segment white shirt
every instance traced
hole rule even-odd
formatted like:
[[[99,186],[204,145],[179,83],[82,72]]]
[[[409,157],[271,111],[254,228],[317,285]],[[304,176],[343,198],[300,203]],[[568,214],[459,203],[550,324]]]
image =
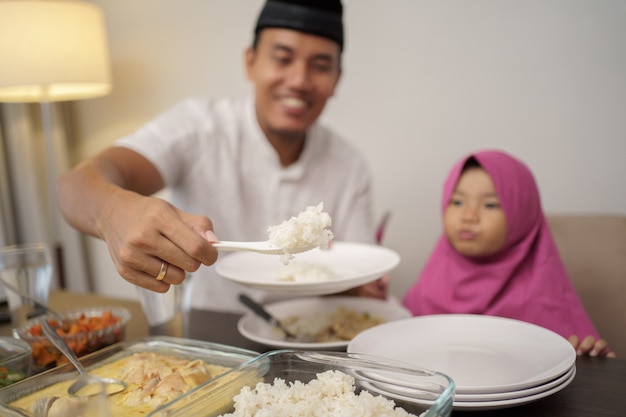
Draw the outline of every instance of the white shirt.
[[[316,124],[309,129],[304,149],[298,161],[287,167],[282,166],[277,154],[259,127],[254,111],[253,100],[214,100],[193,98],[184,100],[131,135],[118,139],[116,145],[130,148],[146,157],[159,171],[167,188],[171,191],[171,202],[179,208],[193,214],[205,215],[212,220],[216,235],[222,240],[256,241],[268,239],[268,227],[297,215],[309,206],[324,202],[324,209],[330,214],[335,241],[374,242],[371,218],[370,172],[365,160],[353,146],[323,126]],[[262,291],[252,290],[219,277],[214,271],[214,267],[201,266],[193,275],[192,308],[237,312],[246,311],[236,298],[241,291],[262,302],[280,299]]]

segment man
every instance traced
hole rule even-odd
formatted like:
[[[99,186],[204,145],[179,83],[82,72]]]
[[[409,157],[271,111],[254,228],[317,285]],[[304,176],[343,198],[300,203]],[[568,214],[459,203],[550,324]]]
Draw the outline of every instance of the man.
[[[342,6],[340,1],[269,1],[264,6],[256,23],[254,43],[245,52],[246,77],[254,84],[254,100],[185,100],[129,136],[122,138],[112,147],[82,163],[59,179],[58,187],[61,210],[68,221],[79,230],[105,240],[120,275],[131,283],[162,293],[183,281],[187,272],[195,272],[192,307],[225,311],[243,311],[237,300],[237,294],[244,291],[260,301],[267,301],[268,294],[247,289],[218,277],[212,268],[199,268],[214,264],[219,254],[211,244],[219,239],[247,241],[267,240],[267,228],[293,216],[310,206],[322,202],[333,220],[332,229],[336,240],[372,242],[369,170],[362,156],[345,141],[316,122],[340,80],[343,43]],[[383,281],[354,289],[353,294],[386,298],[386,286]],[[150,196],[165,187],[172,191],[172,204]]]

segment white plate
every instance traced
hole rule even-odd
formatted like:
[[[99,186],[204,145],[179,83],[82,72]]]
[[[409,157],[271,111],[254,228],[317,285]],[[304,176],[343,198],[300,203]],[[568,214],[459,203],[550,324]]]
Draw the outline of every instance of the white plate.
[[[459,410],[481,410],[500,409],[529,403],[552,395],[560,391],[566,387],[574,380],[576,373],[575,366],[567,378],[561,383],[549,389],[539,392],[535,394],[517,398],[502,400],[472,402],[454,401],[453,404],[454,409]]]
[[[560,385],[567,381],[575,372],[575,364],[566,372],[560,376],[554,379],[542,384],[519,390],[489,394],[455,394],[455,401],[464,403],[465,402],[480,402],[493,401],[510,400],[537,394],[543,392]]]
[[[463,404],[467,402],[485,402],[509,400],[525,397],[532,395],[539,394],[550,389],[561,385],[572,377],[575,372],[575,365],[562,375],[543,384],[520,390],[487,394],[461,394],[455,393],[454,401]],[[405,387],[397,385],[393,386],[390,385],[391,388],[387,389],[387,393],[394,393],[400,396],[411,396],[414,392],[414,387],[410,386]],[[377,381],[381,381],[381,386],[388,382],[394,382],[378,374],[379,375],[375,375]]]
[[[551,395],[561,390],[567,386],[574,380],[576,373],[575,364],[570,371],[566,373],[567,377],[558,384],[550,387],[539,390],[537,393],[520,397],[507,399],[488,401],[471,401],[469,402],[456,400],[457,394],[455,394],[455,400],[453,403],[453,408],[460,411],[465,410],[482,410],[501,409],[533,402]],[[425,398],[421,398],[415,395],[407,396],[400,393],[397,386],[393,385],[394,389],[389,389],[390,385],[385,383],[369,382],[366,385],[366,389],[371,392],[382,394],[388,397],[430,406],[435,400]]]
[[[303,317],[311,317],[312,326],[323,324],[315,320],[315,315],[334,313],[340,306],[360,312],[366,312],[375,317],[379,317],[387,322],[394,320],[403,319],[411,316],[410,312],[400,305],[371,298],[330,296],[332,297],[316,297],[296,299],[269,304],[264,307],[275,317],[281,320],[294,316]],[[238,322],[238,329],[241,334],[248,339],[271,347],[280,348],[316,350],[339,349],[345,349],[349,341],[321,342],[297,342],[285,340],[281,332],[253,313],[249,312],[242,316]]]
[[[333,277],[327,280],[319,281],[282,281],[277,278],[281,275],[281,269],[286,268],[278,256],[267,255],[248,252],[235,253],[224,257],[216,265],[216,271],[220,276],[246,286],[276,293],[288,294],[296,296],[307,296],[329,294],[343,291],[372,281],[384,275],[396,267],[400,261],[398,253],[388,248],[376,245],[342,242],[333,242],[332,247],[327,250],[316,249],[298,254],[289,263],[315,265],[325,268],[332,273]]]
[[[553,332],[542,327],[520,321],[504,318],[479,315],[450,314],[416,317],[384,324],[365,331],[355,337],[348,345],[348,352],[366,353],[408,362],[449,375],[456,382],[456,394],[489,394],[519,390],[542,384],[564,374],[575,364],[576,352],[566,339]]]

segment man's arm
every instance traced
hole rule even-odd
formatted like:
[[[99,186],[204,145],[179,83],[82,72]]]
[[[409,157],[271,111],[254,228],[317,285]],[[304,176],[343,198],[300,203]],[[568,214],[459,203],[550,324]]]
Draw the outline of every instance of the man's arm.
[[[163,181],[157,169],[145,158],[132,150],[121,147],[112,147],[80,164],[60,177],[57,186],[59,204],[62,213],[69,223],[80,231],[102,239],[106,242],[112,258],[120,275],[130,282],[155,291],[166,292],[170,284],[179,284],[185,278],[185,271],[196,271],[201,264],[212,265],[217,258],[217,252],[208,241],[216,241],[211,221],[207,217],[194,215],[179,210],[166,201],[149,196],[163,188]],[[162,261],[170,265],[165,278],[162,282],[155,279],[161,268]]]

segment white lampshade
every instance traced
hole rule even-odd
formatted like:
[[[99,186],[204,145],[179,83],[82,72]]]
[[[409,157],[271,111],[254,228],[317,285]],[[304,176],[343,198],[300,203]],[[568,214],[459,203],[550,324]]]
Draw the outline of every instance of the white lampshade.
[[[107,38],[103,14],[97,5],[81,1],[65,0],[32,1],[28,0],[0,0],[0,102],[32,102],[61,101],[91,98],[106,95],[111,91],[111,80]]]

